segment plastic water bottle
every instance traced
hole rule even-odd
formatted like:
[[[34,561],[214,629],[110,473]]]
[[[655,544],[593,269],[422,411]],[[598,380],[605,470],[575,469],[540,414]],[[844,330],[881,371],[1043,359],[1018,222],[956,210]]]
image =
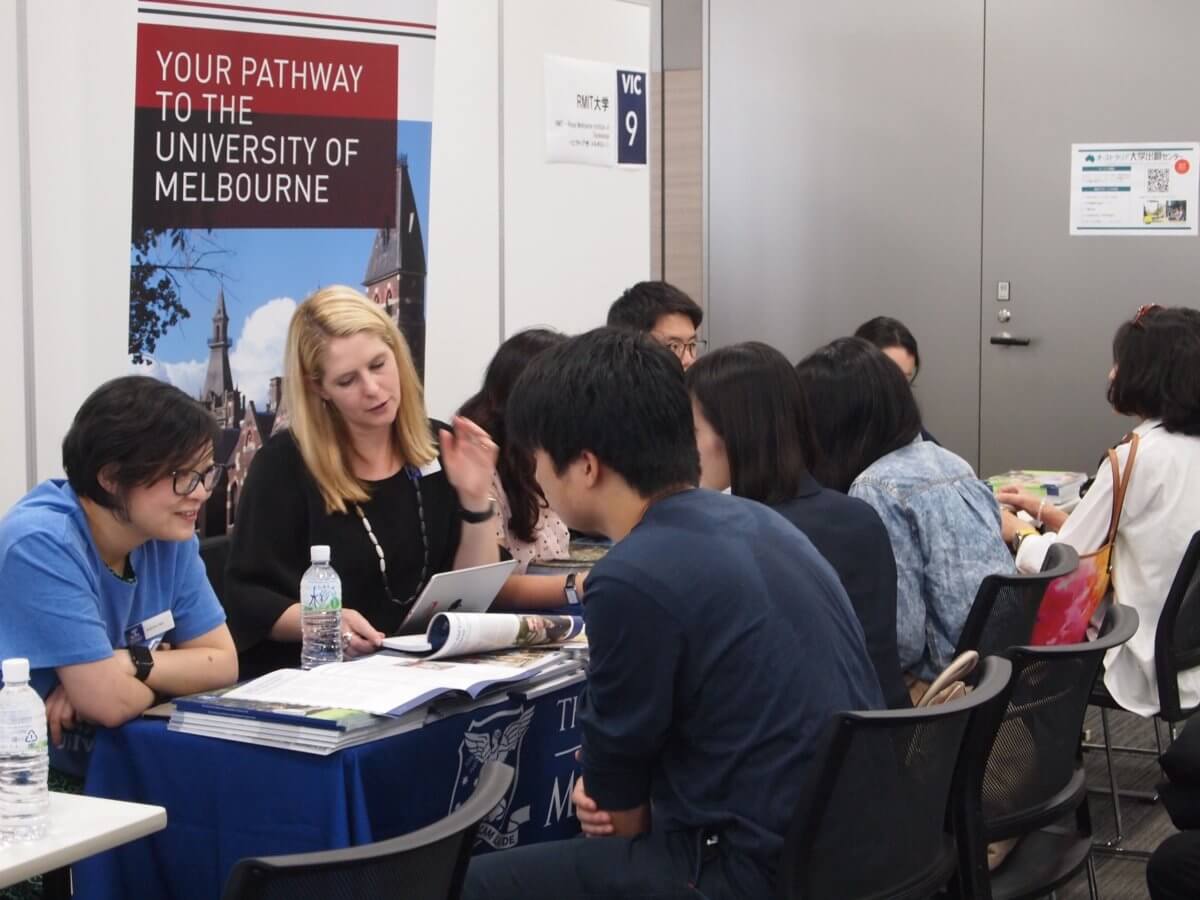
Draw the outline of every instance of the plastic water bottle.
[[[330,547],[325,545],[315,545],[310,548],[310,567],[302,577],[300,589],[302,642],[301,667],[307,670],[327,663],[343,661],[343,650],[341,636],[341,600],[342,590],[340,578],[330,564]]]
[[[0,692],[0,843],[34,840],[45,836],[49,802],[47,721],[44,703],[38,693],[29,686],[29,661],[24,658],[10,658],[2,662],[3,688]]]

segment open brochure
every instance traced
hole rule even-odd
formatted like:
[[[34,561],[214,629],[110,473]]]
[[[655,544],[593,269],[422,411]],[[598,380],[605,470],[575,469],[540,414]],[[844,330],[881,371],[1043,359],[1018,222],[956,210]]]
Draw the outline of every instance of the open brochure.
[[[579,661],[568,653],[532,649],[515,651],[453,661],[412,658],[385,652],[350,662],[328,664],[307,671],[290,669],[276,671],[239,686],[225,694],[228,699],[356,710],[389,717],[398,717],[435,700],[457,696],[476,698],[488,691],[518,684],[556,672],[579,667]]]
[[[436,659],[504,649],[548,645],[585,644],[583,618],[575,616],[528,614],[472,613],[446,612],[435,615],[431,620],[425,634],[391,637],[383,641],[384,648]]]

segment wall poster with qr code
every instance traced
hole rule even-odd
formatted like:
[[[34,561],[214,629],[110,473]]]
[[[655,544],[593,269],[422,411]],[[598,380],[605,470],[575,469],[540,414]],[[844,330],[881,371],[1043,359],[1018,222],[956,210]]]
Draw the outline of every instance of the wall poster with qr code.
[[[1071,151],[1070,235],[1156,235],[1160,236],[1197,235],[1198,201],[1200,197],[1200,143],[1191,142],[1072,144]]]

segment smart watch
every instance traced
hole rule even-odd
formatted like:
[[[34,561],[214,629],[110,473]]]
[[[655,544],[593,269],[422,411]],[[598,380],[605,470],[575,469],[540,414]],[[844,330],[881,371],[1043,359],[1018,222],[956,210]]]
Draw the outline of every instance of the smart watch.
[[[571,606],[580,605],[580,598],[576,586],[577,572],[570,572],[566,577],[564,588],[564,593],[566,604]]]
[[[140,681],[145,682],[153,669],[154,661],[151,649],[138,643],[127,648],[135,667],[135,677]]]
[[[494,500],[489,499],[489,503],[486,509],[482,511],[470,511],[464,508],[460,508],[460,518],[464,523],[471,524],[480,524],[488,521],[493,518],[496,512],[496,504]]]

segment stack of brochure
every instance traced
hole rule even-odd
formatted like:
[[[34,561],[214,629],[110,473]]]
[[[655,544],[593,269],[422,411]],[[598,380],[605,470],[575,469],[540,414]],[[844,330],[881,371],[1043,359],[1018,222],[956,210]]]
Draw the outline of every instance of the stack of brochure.
[[[502,702],[511,690],[530,698],[584,679],[586,648],[581,620],[571,617],[446,613],[434,617],[426,634],[407,639],[389,639],[388,644],[408,644],[409,653],[389,649],[355,661],[324,665],[307,671],[283,669],[226,690],[178,698],[168,728],[177,731],[322,755],[417,728],[430,721],[480,705]],[[496,645],[510,649],[486,652]]]
[[[384,717],[349,709],[291,703],[277,703],[228,697],[230,689],[176,699],[168,726],[171,730],[258,745],[288,749],[319,755],[327,755],[345,748],[419,728],[424,724],[425,710],[418,710],[399,718]]]

